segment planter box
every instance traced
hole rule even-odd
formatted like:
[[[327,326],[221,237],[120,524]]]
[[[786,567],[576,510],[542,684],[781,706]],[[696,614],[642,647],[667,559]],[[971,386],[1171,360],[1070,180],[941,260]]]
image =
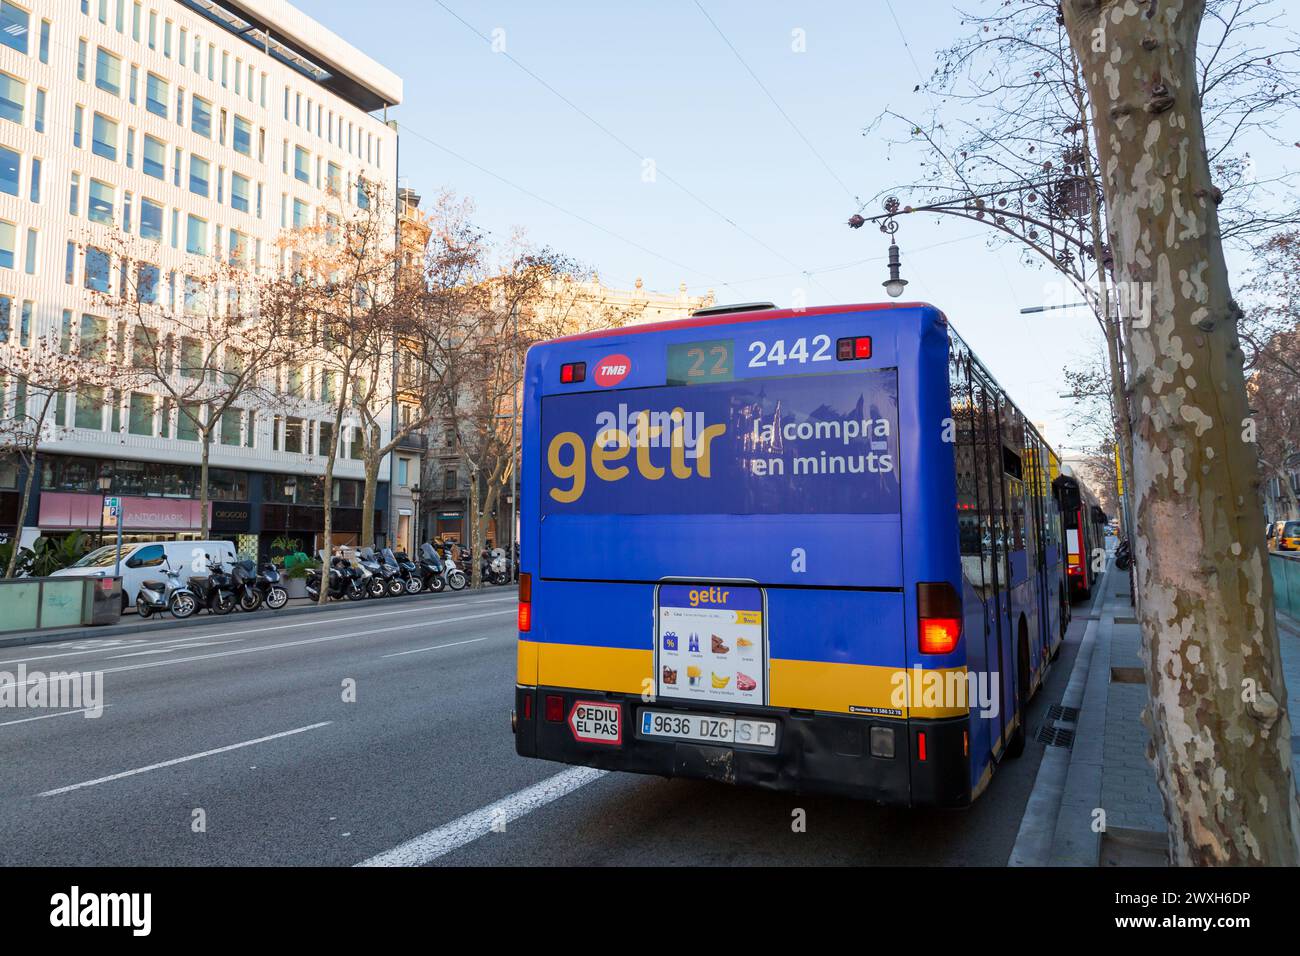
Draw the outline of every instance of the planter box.
[[[305,579],[299,578],[283,578],[282,583],[286,590],[290,599],[307,597],[306,583]]]

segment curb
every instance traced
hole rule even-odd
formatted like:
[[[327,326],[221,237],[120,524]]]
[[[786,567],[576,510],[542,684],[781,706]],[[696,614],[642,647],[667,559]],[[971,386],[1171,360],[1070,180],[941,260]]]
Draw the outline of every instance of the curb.
[[[247,621],[251,616],[263,614],[263,608],[251,614],[237,610],[227,615],[202,614],[184,620],[140,621],[124,624],[91,627],[85,626],[27,633],[0,637],[0,648],[16,647],[76,640],[90,640],[137,634],[147,632],[166,631],[220,624],[229,624],[233,621]],[[488,592],[489,588],[485,587],[476,592],[467,587],[459,591],[446,590],[437,593],[429,592],[353,602],[332,601],[324,606],[313,604],[299,605],[265,613],[264,620],[308,614],[323,613],[345,608],[352,608],[382,600],[386,606],[423,601],[435,601],[447,596]]]
[[[1048,746],[1043,754],[1007,866],[1036,866],[1059,865],[1055,852],[1066,794],[1079,777],[1071,775],[1077,749],[1084,736],[1085,721],[1081,719],[1072,749]],[[1061,702],[1062,706],[1076,708],[1082,715],[1087,713],[1087,690],[1099,682],[1092,680],[1094,659],[1105,661],[1109,655],[1098,656],[1096,652],[1098,620],[1091,620],[1087,623]],[[1109,566],[1101,588],[1095,588],[1086,612],[1089,617],[1093,615],[1109,584]],[[1100,797],[1100,756],[1102,736],[1095,732],[1090,735],[1096,742],[1096,798]],[[1100,711],[1104,721],[1104,701]],[[1095,798],[1089,808],[1098,804]]]

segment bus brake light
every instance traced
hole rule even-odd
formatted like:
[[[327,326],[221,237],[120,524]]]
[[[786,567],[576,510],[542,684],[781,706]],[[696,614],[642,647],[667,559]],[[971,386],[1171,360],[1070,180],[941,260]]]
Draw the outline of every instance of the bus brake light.
[[[961,631],[961,601],[954,587],[949,582],[924,582],[917,585],[917,609],[919,629],[919,651],[925,654],[948,654],[956,649]]]
[[[837,360],[848,360],[869,359],[872,355],[872,338],[867,336],[841,338],[837,340],[837,350],[836,354]]]
[[[531,631],[531,574],[527,572],[521,572],[519,576],[518,593],[518,630],[525,633]]]
[[[575,363],[566,363],[561,365],[561,383],[567,384],[578,383],[585,381],[586,362],[577,362]]]
[[[940,618],[921,620],[920,645],[920,652],[930,654],[949,654],[956,648],[960,632],[961,620],[953,618]]]

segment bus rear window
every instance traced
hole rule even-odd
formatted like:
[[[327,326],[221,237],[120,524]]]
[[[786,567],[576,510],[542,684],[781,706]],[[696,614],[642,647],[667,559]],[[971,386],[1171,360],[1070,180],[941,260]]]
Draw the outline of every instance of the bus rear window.
[[[893,368],[837,373],[550,395],[542,400],[542,514],[882,514],[898,512],[897,373]]]

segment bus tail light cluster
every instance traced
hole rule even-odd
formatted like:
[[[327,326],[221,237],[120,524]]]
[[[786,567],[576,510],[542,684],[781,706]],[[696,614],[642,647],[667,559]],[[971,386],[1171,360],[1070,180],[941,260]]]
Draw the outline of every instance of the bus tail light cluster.
[[[868,359],[872,357],[872,340],[870,336],[859,336],[855,337],[838,338],[836,353],[837,360],[849,360]]]
[[[585,382],[586,367],[586,362],[576,362],[574,363],[565,363],[561,365],[561,383],[568,384]]]
[[[564,721],[564,701],[562,695],[554,694],[548,694],[545,699],[545,720],[552,723],[559,723]]]
[[[925,654],[948,654],[956,649],[961,631],[961,602],[953,586],[947,582],[925,583],[917,584],[919,639],[919,651]]]
[[[531,631],[531,573],[521,572],[519,576],[518,589],[518,631],[527,633]]]

